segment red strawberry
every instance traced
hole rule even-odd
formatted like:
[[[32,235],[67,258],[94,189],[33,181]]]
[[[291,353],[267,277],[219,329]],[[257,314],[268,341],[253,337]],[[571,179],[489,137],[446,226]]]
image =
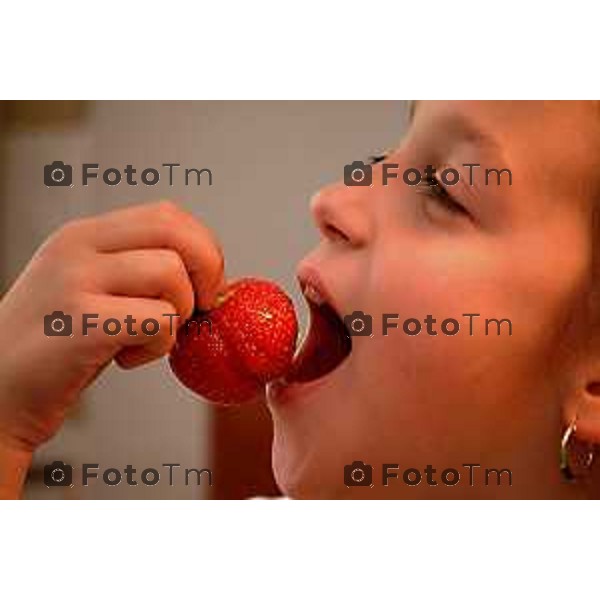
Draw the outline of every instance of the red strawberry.
[[[250,278],[245,278],[232,283],[218,299],[216,307],[209,311],[196,313],[178,332],[176,344],[170,355],[170,366],[177,377],[183,384],[208,400],[222,404],[239,404],[255,398],[264,388],[265,384],[281,376],[289,370],[294,353],[298,329],[296,314],[291,300],[278,286],[271,282]]]

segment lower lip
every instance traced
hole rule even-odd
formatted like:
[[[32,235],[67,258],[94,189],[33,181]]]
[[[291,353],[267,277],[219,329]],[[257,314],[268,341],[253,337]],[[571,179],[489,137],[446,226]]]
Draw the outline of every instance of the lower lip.
[[[318,388],[322,384],[321,380],[305,383],[290,383],[283,381],[275,381],[268,384],[266,395],[268,402],[281,403],[285,403],[296,400],[301,396],[309,392],[316,387]]]
[[[343,375],[343,371],[348,368],[351,356],[349,356],[331,372],[316,380],[305,382],[287,382],[284,380],[277,380],[267,385],[266,396],[268,402],[279,404],[295,403],[320,393],[331,384],[334,379]]]

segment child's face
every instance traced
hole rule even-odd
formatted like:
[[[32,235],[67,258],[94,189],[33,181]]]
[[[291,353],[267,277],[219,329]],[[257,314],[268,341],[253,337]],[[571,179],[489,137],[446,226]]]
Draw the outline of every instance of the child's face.
[[[398,163],[397,178],[382,186],[382,162],[373,166],[373,186],[346,187],[342,182],[321,191],[312,202],[313,215],[322,233],[322,243],[300,263],[299,274],[316,273],[341,317],[358,310],[372,315],[373,337],[353,336],[351,353],[335,370],[315,381],[291,384],[271,394],[270,403],[274,419],[274,470],[283,492],[300,497],[330,497],[350,495],[365,497],[474,497],[499,493],[494,476],[485,488],[483,468],[512,469],[514,495],[540,495],[558,482],[557,456],[563,419],[563,399],[574,384],[573,353],[575,334],[573,324],[590,271],[590,202],[598,130],[590,103],[496,102],[420,102],[403,144],[385,158],[384,163]],[[404,170],[413,166],[422,172],[429,163],[439,171],[450,166],[460,172],[461,183],[448,188],[451,199],[427,196],[427,184],[412,188],[401,181]],[[399,478],[382,487],[382,463],[399,463],[399,474],[411,467],[423,472],[429,463],[436,471],[437,486],[406,486]],[[344,486],[344,465],[360,460],[373,465],[373,488]],[[440,472],[451,466],[461,473],[460,486],[450,487],[441,484]],[[422,322],[422,333],[411,337],[402,330],[404,320],[413,318]],[[485,186],[485,169],[511,169],[512,187],[504,173],[499,186],[493,173]],[[458,320],[461,330],[453,336],[443,334],[440,323],[449,317]],[[382,335],[383,313],[398,313],[397,327]],[[465,463],[481,464],[471,488]],[[511,319],[499,329],[493,321],[485,335],[486,319]],[[427,334],[426,316],[434,318],[437,336]],[[480,163],[473,171],[473,187],[465,163]],[[477,313],[471,337],[467,313]]]

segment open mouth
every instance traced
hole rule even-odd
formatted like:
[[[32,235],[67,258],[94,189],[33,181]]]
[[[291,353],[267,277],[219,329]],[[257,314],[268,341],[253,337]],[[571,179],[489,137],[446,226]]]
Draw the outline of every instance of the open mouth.
[[[309,284],[301,285],[310,311],[310,318],[309,329],[301,346],[297,352],[290,370],[286,377],[287,382],[307,382],[316,380],[330,373],[340,365],[349,355],[352,349],[352,341],[342,320],[332,305],[327,302],[316,288]]]

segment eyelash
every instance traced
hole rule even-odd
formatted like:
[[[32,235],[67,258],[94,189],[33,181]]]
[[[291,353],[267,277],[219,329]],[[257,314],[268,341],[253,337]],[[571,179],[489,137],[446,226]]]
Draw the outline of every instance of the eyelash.
[[[467,217],[471,216],[469,212],[465,209],[463,205],[456,201],[451,194],[447,191],[446,187],[440,184],[436,178],[427,178],[422,180],[417,186],[417,191],[436,201],[441,206],[449,211],[458,215],[463,215]],[[368,162],[372,165],[383,161],[389,156],[388,152],[381,154],[368,156]]]
[[[453,213],[470,217],[470,213],[465,209],[463,205],[456,201],[451,194],[447,191],[446,187],[440,184],[436,178],[427,178],[421,180],[417,187],[419,192],[434,200],[444,208]]]
[[[383,153],[385,154],[372,155],[368,157],[368,161],[370,165],[376,164],[383,161],[388,157],[388,153]]]

